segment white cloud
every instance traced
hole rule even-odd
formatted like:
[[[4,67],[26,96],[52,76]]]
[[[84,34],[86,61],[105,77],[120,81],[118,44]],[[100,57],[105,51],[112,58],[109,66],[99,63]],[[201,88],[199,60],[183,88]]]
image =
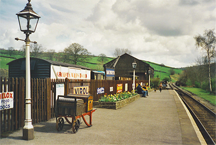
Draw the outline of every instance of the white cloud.
[[[158,63],[162,63],[169,66],[178,67],[190,65],[195,61],[196,57],[200,54],[199,50],[195,49],[195,42],[193,37],[198,34],[203,34],[204,30],[215,28],[216,14],[216,10],[214,1],[182,0],[153,0],[93,0],[89,1],[83,0],[64,0],[60,1],[54,0],[36,0],[31,1],[34,11],[38,13],[41,17],[36,32],[30,36],[30,39],[37,42],[47,49],[54,49],[57,51],[62,51],[72,43],[78,43],[95,55],[103,53],[111,57],[115,48],[127,48],[131,50],[133,56],[141,59]],[[0,17],[0,48],[6,48],[10,47],[19,48],[24,44],[13,39],[16,37],[24,38],[24,35],[19,30],[17,19],[15,14],[24,8],[27,0],[16,0],[12,3],[9,1],[0,1],[0,14],[4,17]]]

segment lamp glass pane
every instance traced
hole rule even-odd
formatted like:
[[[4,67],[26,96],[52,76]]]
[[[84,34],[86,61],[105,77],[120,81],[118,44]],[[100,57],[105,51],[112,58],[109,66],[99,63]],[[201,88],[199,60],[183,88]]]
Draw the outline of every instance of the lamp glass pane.
[[[29,30],[27,28],[27,19],[24,18],[19,16],[19,22],[21,31],[25,30]]]
[[[132,66],[135,70],[137,64],[133,62],[132,65]]]
[[[30,19],[30,21],[29,30],[34,31],[35,31],[36,27],[36,26],[38,19]]]

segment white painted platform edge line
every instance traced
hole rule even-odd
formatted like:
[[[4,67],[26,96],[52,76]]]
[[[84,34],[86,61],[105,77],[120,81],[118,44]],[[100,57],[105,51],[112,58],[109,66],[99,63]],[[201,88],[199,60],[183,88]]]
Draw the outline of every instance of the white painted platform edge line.
[[[189,111],[181,99],[176,91],[174,89],[174,91],[178,97],[178,98],[182,104],[189,118],[196,133],[199,140],[202,145],[207,145],[207,144],[200,131],[193,118]]]

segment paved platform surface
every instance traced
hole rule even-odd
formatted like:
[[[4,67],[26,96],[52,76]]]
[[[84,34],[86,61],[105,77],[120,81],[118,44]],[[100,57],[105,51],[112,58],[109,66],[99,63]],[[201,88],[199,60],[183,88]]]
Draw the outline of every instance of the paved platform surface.
[[[34,125],[34,133],[35,139],[28,141],[22,140],[22,130],[17,131],[11,134],[6,138],[0,139],[0,144],[41,144],[89,144],[157,144],[197,144],[201,144],[194,129],[190,120],[185,110],[177,96],[173,90],[164,90],[160,93],[159,91],[155,92],[150,92],[148,98],[141,98],[134,102],[122,108],[117,110],[105,109],[98,108],[93,114],[93,127],[87,127],[83,122],[80,127],[79,131],[75,134],[72,133],[72,129],[69,125],[65,125],[61,132],[56,132],[56,122],[54,118],[46,122],[39,123]]]

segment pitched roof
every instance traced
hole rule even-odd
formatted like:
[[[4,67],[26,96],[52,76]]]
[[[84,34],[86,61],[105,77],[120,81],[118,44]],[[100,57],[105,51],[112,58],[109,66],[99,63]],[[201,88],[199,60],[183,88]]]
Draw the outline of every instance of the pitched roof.
[[[41,60],[49,63],[55,65],[63,66],[70,67],[80,68],[90,70],[92,69],[83,66],[72,64],[59,62],[48,60],[46,60],[44,59],[31,57],[30,59],[32,60],[36,59],[35,60],[39,59],[37,60]],[[24,59],[25,61],[25,58],[19,58],[21,59],[17,59],[12,61],[6,64],[9,65],[10,65],[10,64],[15,62],[15,61]]]
[[[107,64],[103,64],[106,65],[107,68],[115,68],[115,67],[119,60],[122,56],[127,55],[130,57],[135,58],[133,59],[141,62],[141,63],[145,63],[147,65],[152,69],[154,70],[154,68],[150,66],[150,65],[145,62],[134,57],[126,53],[122,54],[121,56],[119,56],[111,61],[106,63]]]

